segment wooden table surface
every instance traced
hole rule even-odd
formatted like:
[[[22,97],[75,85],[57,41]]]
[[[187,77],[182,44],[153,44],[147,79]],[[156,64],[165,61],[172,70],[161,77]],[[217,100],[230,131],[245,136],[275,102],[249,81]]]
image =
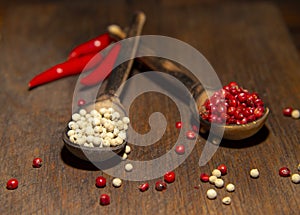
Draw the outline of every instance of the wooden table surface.
[[[1,11],[0,64],[0,102],[0,146],[0,214],[171,214],[298,214],[300,202],[299,197],[300,185],[292,183],[290,179],[280,177],[277,171],[283,166],[288,166],[294,174],[300,161],[299,131],[300,121],[282,116],[282,109],[286,106],[299,107],[300,95],[300,59],[278,9],[270,3],[228,3],[212,5],[194,4],[190,6],[178,5],[163,1],[156,2],[124,1],[92,1],[67,3],[55,1],[42,4],[38,3],[13,5]],[[103,189],[96,188],[94,184],[96,176],[103,175],[102,171],[73,157],[63,146],[61,134],[71,115],[72,97],[78,76],[67,78],[27,91],[27,83],[32,77],[47,68],[65,59],[69,51],[76,45],[104,32],[107,25],[114,23],[126,26],[136,8],[145,11],[147,18],[143,34],[155,34],[173,37],[188,43],[200,51],[209,61],[216,71],[222,83],[226,84],[231,81],[236,81],[250,90],[259,92],[271,112],[265,127],[256,135],[246,140],[238,141],[224,141],[207,165],[199,167],[198,162],[205,141],[204,137],[198,137],[198,141],[190,156],[175,171],[177,176],[176,181],[163,192],[155,192],[154,185],[157,179],[149,180],[150,190],[142,194],[137,188],[140,182],[124,181],[122,187],[116,189],[111,186],[111,176],[104,174],[110,183]],[[165,135],[153,146],[142,150],[131,142],[132,150],[129,159],[151,159],[167,151],[176,141],[178,133],[173,124],[180,119],[178,110],[170,99],[163,95],[154,93],[148,93],[139,97],[133,105],[130,114],[133,127],[142,133],[149,131],[148,118],[151,113],[158,111],[164,114],[168,122]],[[236,192],[228,193],[223,189],[218,189],[218,196],[216,200],[207,200],[205,191],[214,186],[200,182],[199,175],[203,172],[209,172],[220,163],[225,163],[230,171],[224,178],[226,183],[231,182],[236,185]],[[19,180],[19,188],[15,190],[6,190],[6,181],[13,176]],[[111,197],[111,205],[104,207],[99,205],[99,197],[101,193],[108,193]],[[33,157],[41,157],[45,162],[40,169],[31,168]],[[248,171],[253,168],[261,170],[259,179],[251,179]],[[221,199],[226,196],[232,197],[232,203],[229,207],[222,204]],[[193,188],[200,184],[199,189]]]

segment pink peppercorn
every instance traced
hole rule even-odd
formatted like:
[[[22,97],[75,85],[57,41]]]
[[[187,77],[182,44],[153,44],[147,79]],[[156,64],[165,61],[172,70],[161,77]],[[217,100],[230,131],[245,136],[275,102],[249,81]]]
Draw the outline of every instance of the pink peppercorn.
[[[86,103],[87,102],[83,99],[79,99],[77,103],[78,106],[84,106]]]
[[[177,129],[182,128],[182,122],[176,122],[175,126],[177,127],[175,128],[179,128]]]
[[[18,186],[18,180],[14,178],[12,178],[7,181],[7,185],[6,188],[10,190],[16,189]]]
[[[291,107],[287,107],[283,109],[283,115],[286,116],[290,117],[293,110],[293,108]]]
[[[167,184],[165,182],[161,181],[157,181],[155,184],[155,189],[158,191],[162,191],[167,189]]]
[[[225,164],[221,164],[216,168],[219,170],[220,170],[222,175],[226,175],[227,173],[227,168]]]
[[[164,178],[164,180],[168,183],[173,183],[175,180],[175,173],[172,171],[165,173]]]
[[[144,183],[140,185],[138,186],[140,187],[138,187],[141,192],[144,192],[148,190],[149,188],[149,184],[148,183]]]
[[[111,204],[110,203],[110,199],[109,195],[105,194],[101,194],[100,197],[100,204],[104,206],[107,205]]]
[[[42,165],[42,159],[40,158],[35,158],[33,161],[32,167],[33,166],[35,168],[40,168]]]
[[[185,153],[185,146],[183,145],[177,145],[175,149],[175,152],[180,155],[181,155]]]
[[[194,132],[190,130],[186,132],[186,137],[191,140],[196,138],[196,136],[195,132]]]
[[[102,188],[106,186],[106,181],[105,177],[101,176],[97,177],[96,180],[95,185],[100,188]]]
[[[279,175],[283,177],[289,177],[291,172],[289,168],[285,167],[283,167],[279,169]]]
[[[205,173],[202,173],[200,176],[200,180],[203,182],[208,182],[209,180],[209,175]]]

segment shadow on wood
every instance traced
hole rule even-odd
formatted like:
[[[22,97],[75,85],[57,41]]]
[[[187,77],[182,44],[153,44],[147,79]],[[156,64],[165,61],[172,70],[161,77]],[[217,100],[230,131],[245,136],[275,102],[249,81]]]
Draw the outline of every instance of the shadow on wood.
[[[80,169],[86,170],[95,171],[103,170],[111,168],[117,165],[122,161],[120,156],[115,156],[112,158],[108,160],[102,162],[94,163],[80,159],[75,156],[64,146],[61,151],[61,157],[64,163],[75,168]]]

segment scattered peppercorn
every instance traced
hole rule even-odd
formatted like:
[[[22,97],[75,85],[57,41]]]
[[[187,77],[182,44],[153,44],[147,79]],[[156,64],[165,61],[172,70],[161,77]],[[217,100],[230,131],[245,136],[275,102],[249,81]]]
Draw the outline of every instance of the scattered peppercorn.
[[[294,109],[291,113],[291,117],[295,119],[299,119],[300,117],[300,111],[296,109]]]
[[[33,166],[35,168],[40,168],[42,165],[42,159],[40,158],[35,158],[33,161],[32,167]]]
[[[155,189],[158,191],[162,191],[167,189],[167,184],[165,182],[161,181],[157,181],[155,184]]]
[[[182,128],[182,122],[178,121],[180,122],[176,122],[175,127],[179,129]]]
[[[190,130],[186,132],[186,137],[191,140],[196,138],[196,135],[194,131],[193,131]]]
[[[219,178],[215,180],[214,183],[217,188],[222,188],[224,185],[224,181],[221,179]]]
[[[221,171],[221,175],[226,175],[227,173],[227,168],[225,164],[221,164],[216,168]]]
[[[285,167],[283,167],[279,169],[279,175],[283,177],[289,177],[291,172],[289,168]]]
[[[126,145],[125,149],[125,153],[128,154],[131,152],[131,147],[128,145]]]
[[[214,184],[217,179],[217,177],[215,176],[210,176],[209,178],[209,182],[212,184]]]
[[[131,163],[127,163],[125,166],[125,171],[130,172],[133,170],[133,165]]]
[[[217,169],[215,169],[212,171],[212,175],[217,177],[217,178],[221,177],[221,171]]]
[[[7,181],[7,185],[6,188],[10,190],[14,190],[14,189],[18,188],[18,180],[14,178],[12,178]]]
[[[112,181],[113,186],[118,188],[119,187],[122,185],[122,180],[119,178],[114,178]]]
[[[258,178],[259,177],[259,173],[258,169],[252,169],[250,172],[250,176],[253,178]]]
[[[222,203],[226,205],[232,204],[231,203],[231,198],[229,197],[225,197],[222,199]]]
[[[79,99],[77,103],[78,106],[84,106],[86,103],[87,102],[83,99]]]
[[[291,178],[292,182],[296,184],[300,183],[300,175],[297,173],[293,174],[292,174]]]
[[[140,187],[138,187],[141,192],[144,192],[148,190],[149,188],[149,184],[148,183],[144,183],[140,185],[138,186]]]
[[[105,194],[101,194],[100,197],[100,204],[104,206],[111,204],[110,203],[110,199],[109,195]]]
[[[200,180],[203,182],[208,182],[209,180],[209,175],[205,173],[202,173],[200,176]]]
[[[290,117],[293,110],[293,108],[291,107],[287,107],[283,109],[283,115],[286,116]]]
[[[217,193],[216,190],[212,189],[208,189],[210,190],[207,190],[207,198],[213,200],[211,199],[215,199],[217,197]]]
[[[175,173],[172,171],[165,173],[164,177],[164,181],[168,183],[173,183],[175,180]]]
[[[183,145],[177,145],[175,149],[175,152],[180,155],[181,155],[185,153],[185,146]]]
[[[235,189],[235,185],[231,183],[230,183],[226,186],[226,190],[229,192],[233,192]]]
[[[106,186],[106,178],[102,176],[100,176],[96,178],[96,182],[95,185],[100,188],[102,188]]]

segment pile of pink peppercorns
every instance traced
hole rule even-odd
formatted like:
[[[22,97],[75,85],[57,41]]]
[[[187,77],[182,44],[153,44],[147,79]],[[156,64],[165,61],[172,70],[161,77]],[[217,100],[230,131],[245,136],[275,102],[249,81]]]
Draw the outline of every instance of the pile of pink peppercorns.
[[[235,124],[239,125],[242,124],[246,124],[256,120],[262,117],[265,111],[264,104],[261,98],[255,92],[251,93],[247,90],[238,85],[236,82],[231,82],[220,90],[214,93],[210,98],[206,100],[202,107],[200,111],[201,118],[210,122],[231,124]]]

